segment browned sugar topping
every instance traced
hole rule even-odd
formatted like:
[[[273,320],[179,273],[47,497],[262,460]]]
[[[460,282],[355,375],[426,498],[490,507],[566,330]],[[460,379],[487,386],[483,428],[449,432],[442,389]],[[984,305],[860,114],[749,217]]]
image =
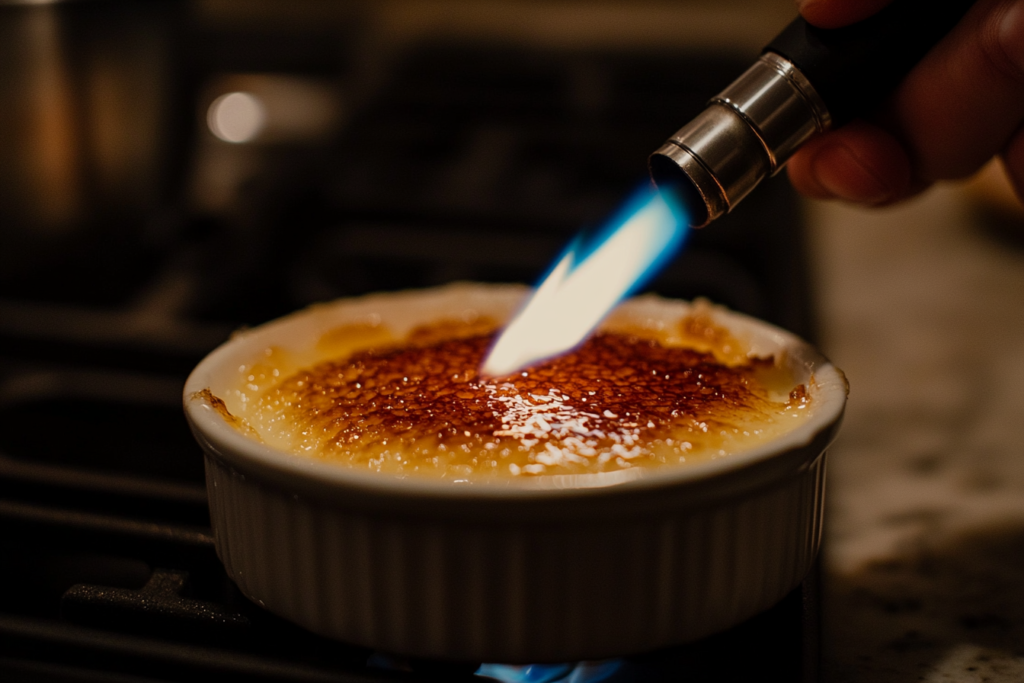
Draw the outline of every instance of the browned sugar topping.
[[[469,455],[529,450],[535,454],[526,472],[539,473],[547,467],[600,460],[601,470],[611,460],[628,467],[631,459],[648,454],[644,444],[692,433],[696,438],[714,432],[737,416],[762,413],[768,404],[764,388],[754,379],[759,368],[772,365],[772,360],[755,360],[733,367],[717,362],[712,355],[688,349],[664,347],[654,341],[616,333],[598,333],[572,352],[508,378],[482,379],[476,370],[493,341],[493,334],[428,342],[358,353],[342,361],[323,363],[293,376],[273,390],[269,398],[286,406],[289,419],[298,424],[303,434],[315,437],[324,455],[405,448],[414,457],[425,457],[431,449],[459,449]],[[509,463],[514,474],[523,466]]]

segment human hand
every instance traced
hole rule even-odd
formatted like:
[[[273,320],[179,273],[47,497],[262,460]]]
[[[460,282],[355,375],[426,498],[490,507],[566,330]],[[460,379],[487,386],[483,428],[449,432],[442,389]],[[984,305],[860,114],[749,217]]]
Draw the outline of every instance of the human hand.
[[[840,199],[873,206],[889,204],[918,193],[937,180],[968,177],[994,156],[999,154],[1018,195],[1024,200],[1024,0],[978,0],[960,23],[910,73],[883,106],[869,118],[855,121],[810,140],[788,163],[788,173],[794,187],[807,196],[825,199]],[[809,23],[824,28],[836,28],[864,19],[888,4],[892,0],[797,0],[802,15]]]

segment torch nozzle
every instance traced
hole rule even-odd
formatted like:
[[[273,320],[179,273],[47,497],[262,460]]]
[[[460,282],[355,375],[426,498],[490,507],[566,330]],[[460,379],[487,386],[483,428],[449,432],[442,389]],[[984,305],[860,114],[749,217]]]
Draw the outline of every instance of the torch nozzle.
[[[794,152],[811,136],[831,127],[831,119],[827,108],[811,84],[793,63],[773,52],[765,52],[754,65],[712,100],[704,111],[676,133],[650,157],[649,166],[652,179],[660,187],[670,187],[691,212],[691,225],[700,227],[728,212],[764,178],[777,172]]]

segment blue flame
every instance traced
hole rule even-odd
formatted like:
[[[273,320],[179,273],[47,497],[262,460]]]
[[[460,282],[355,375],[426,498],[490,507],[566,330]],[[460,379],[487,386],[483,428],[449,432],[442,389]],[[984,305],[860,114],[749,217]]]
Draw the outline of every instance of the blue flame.
[[[572,242],[540,284],[533,296],[497,340],[484,363],[482,371],[486,376],[505,376],[536,362],[565,352],[578,345],[623,298],[646,284],[680,249],[688,232],[688,215],[673,193],[647,186],[632,195],[615,215],[599,230],[582,232]]]
[[[559,260],[571,255],[570,275],[591,258],[616,235],[627,232],[639,232],[633,219],[656,204],[664,204],[666,211],[659,221],[653,223],[650,229],[636,236],[645,240],[646,265],[635,271],[633,282],[620,299],[638,291],[671,260],[682,247],[688,234],[688,213],[679,202],[674,193],[661,191],[648,183],[634,191],[605,224],[596,229],[586,229],[577,234]]]
[[[503,683],[615,683],[619,681],[625,683],[634,679],[633,672],[626,667],[623,660],[615,659],[606,661],[583,662],[572,664],[533,664],[520,666],[496,664],[484,664],[475,672],[480,676],[485,676]]]
[[[477,675],[485,676],[506,683],[553,683],[564,680],[574,669],[574,664],[538,664],[522,665],[484,664],[476,671]]]

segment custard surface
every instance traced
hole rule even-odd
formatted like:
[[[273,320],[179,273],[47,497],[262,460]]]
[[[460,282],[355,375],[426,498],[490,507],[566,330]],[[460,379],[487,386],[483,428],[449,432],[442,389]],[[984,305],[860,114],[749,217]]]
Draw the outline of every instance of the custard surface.
[[[284,353],[268,348],[265,360],[240,370],[245,378],[234,397],[243,423],[269,445],[294,454],[326,460],[347,467],[404,476],[424,476],[456,480],[608,472],[628,469],[686,465],[723,457],[766,442],[798,425],[814,408],[804,384],[797,385],[776,359],[748,359],[728,332],[705,321],[688,317],[672,327],[671,334],[629,329],[597,333],[572,352],[505,378],[482,378],[477,371],[493,342],[496,324],[484,320],[462,323],[444,322],[415,330],[403,340],[389,339],[386,330],[354,328],[331,333],[339,356],[294,371]],[[344,339],[354,340],[346,351]]]

